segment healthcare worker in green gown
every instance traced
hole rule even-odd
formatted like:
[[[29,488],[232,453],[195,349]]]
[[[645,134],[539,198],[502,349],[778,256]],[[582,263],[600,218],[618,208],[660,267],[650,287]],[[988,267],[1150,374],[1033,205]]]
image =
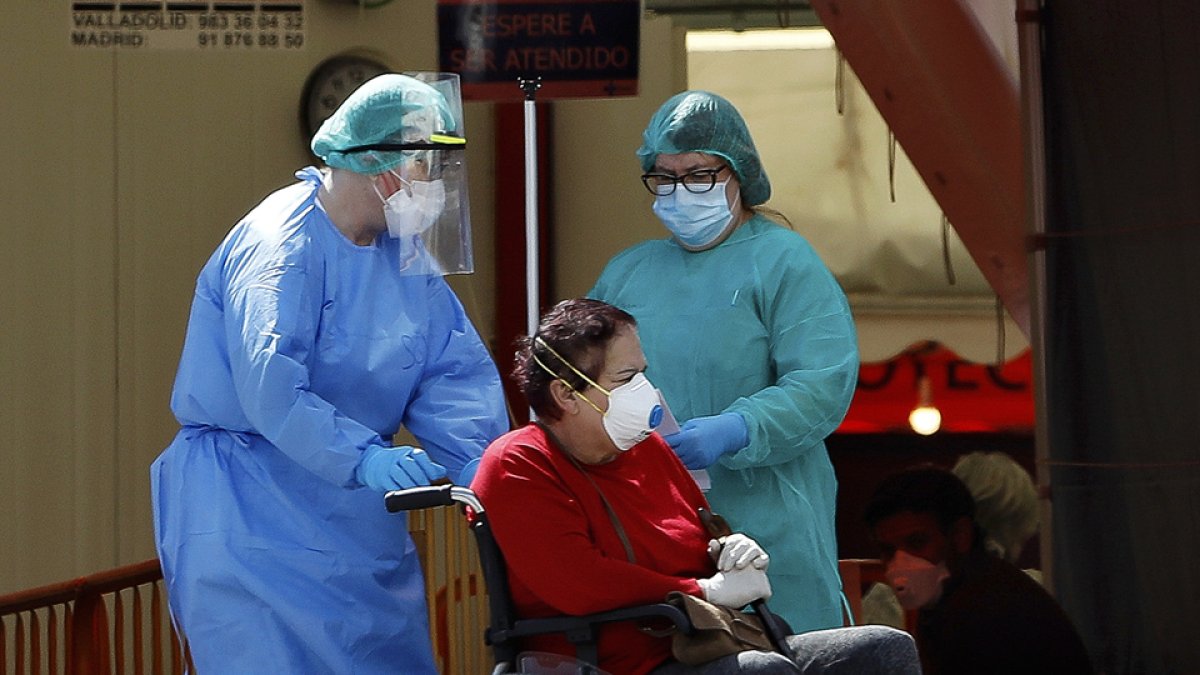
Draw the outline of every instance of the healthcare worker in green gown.
[[[734,527],[761,543],[771,556],[772,610],[782,615],[797,632],[843,625],[835,527],[836,478],[823,442],[841,423],[854,391],[859,362],[856,335],[848,303],[835,278],[802,235],[764,215],[760,206],[771,196],[770,184],[744,120],[730,102],[710,92],[687,91],[670,98],[652,117],[638,152],[645,186],[655,197],[653,210],[672,236],[639,243],[611,259],[589,295],[624,309],[638,319],[648,364],[647,375],[659,388],[682,429],[664,437],[690,470],[706,469],[711,485],[708,500]]]

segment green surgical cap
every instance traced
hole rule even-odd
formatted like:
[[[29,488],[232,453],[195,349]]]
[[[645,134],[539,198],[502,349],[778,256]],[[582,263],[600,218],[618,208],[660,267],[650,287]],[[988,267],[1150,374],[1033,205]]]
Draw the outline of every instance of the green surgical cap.
[[[643,142],[637,152],[643,171],[651,171],[659,154],[705,153],[722,157],[729,163],[740,183],[743,203],[748,206],[762,204],[770,198],[771,188],[746,124],[736,108],[726,99],[707,91],[685,91],[670,98],[657,110],[643,134]]]
[[[378,174],[399,164],[402,159],[401,151],[389,150],[347,151],[360,146],[385,143],[429,142],[431,133],[454,131],[455,119],[445,97],[434,87],[410,76],[390,73],[374,77],[355,90],[322,125],[312,139],[311,147],[314,154],[331,167],[344,169],[364,174]]]

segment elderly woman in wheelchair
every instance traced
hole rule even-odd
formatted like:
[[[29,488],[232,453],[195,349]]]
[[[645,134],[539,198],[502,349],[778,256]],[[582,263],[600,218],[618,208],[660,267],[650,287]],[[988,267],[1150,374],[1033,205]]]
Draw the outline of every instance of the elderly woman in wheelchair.
[[[487,449],[472,487],[486,511],[491,532],[503,556],[512,607],[521,618],[588,615],[637,605],[662,604],[669,594],[697,598],[734,610],[755,604],[775,642],[775,648],[749,649],[701,662],[676,658],[685,645],[655,620],[612,622],[599,627],[593,650],[596,662],[577,671],[625,674],[816,673],[920,673],[915,648],[908,634],[878,625],[787,635],[761,604],[770,594],[767,553],[745,534],[714,538],[700,515],[709,507],[697,483],[654,429],[662,416],[661,399],[644,374],[646,366],[633,317],[600,301],[580,299],[561,302],[543,317],[536,335],[523,339],[512,374],[539,420],[499,438]],[[527,637],[521,645],[527,650],[576,658],[576,650],[565,636],[549,634]]]

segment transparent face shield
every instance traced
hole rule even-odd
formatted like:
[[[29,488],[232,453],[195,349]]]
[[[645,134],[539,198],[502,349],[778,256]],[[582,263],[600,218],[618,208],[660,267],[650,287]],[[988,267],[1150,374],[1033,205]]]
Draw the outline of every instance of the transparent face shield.
[[[391,166],[386,171],[394,180],[389,180],[377,173],[374,186],[383,201],[389,236],[398,249],[400,272],[407,275],[461,274],[474,272],[471,233],[461,98],[458,75],[446,73],[404,73],[436,89],[436,95],[424,90],[413,90],[411,104],[401,118],[401,131],[391,140],[352,149],[361,152],[375,152]]]
[[[384,214],[389,236],[397,241],[401,272],[405,274],[456,274],[473,272],[469,204],[466,192],[467,179],[463,150],[404,150],[402,162],[388,171],[401,186],[389,196],[380,193],[384,200]]]

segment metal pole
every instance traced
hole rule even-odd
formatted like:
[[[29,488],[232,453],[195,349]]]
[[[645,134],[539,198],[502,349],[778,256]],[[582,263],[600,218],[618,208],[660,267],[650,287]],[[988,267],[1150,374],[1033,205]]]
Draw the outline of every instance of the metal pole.
[[[521,78],[518,83],[525,95],[524,106],[525,136],[525,161],[526,265],[527,315],[527,335],[535,337],[539,319],[539,275],[540,271],[539,254],[538,214],[537,130],[535,100],[536,91],[541,87],[541,77],[534,78]],[[537,419],[534,410],[530,407],[529,416],[530,421]]]
[[[1027,231],[1030,238],[1037,242],[1046,231],[1046,182],[1041,65],[1041,22],[1042,0],[1018,0],[1016,10],[1021,77],[1020,85],[1025,146]],[[1046,314],[1047,308],[1045,251],[1035,249],[1030,253],[1031,293],[1032,308],[1030,338],[1034,367],[1036,477],[1038,482],[1041,508],[1040,547],[1041,568],[1046,586],[1053,590],[1054,584],[1051,472],[1047,464],[1051,454],[1048,429],[1046,351]]]
[[[527,323],[528,335],[532,336],[536,334],[539,317],[539,258],[538,215],[537,129],[535,101],[535,95],[541,84],[541,77],[534,78],[521,78],[518,82],[525,95],[524,109],[525,135],[526,261],[527,311]]]

